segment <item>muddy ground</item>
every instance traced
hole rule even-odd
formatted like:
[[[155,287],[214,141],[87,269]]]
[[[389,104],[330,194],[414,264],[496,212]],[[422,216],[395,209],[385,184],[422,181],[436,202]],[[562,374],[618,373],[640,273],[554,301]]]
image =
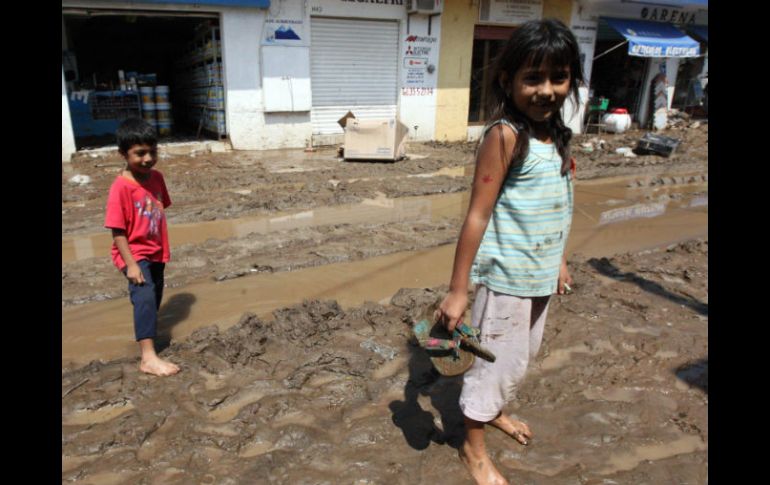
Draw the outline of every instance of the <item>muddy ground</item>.
[[[165,175],[173,203],[167,213],[169,225],[275,214],[360,202],[366,199],[403,197],[469,191],[473,167],[474,143],[434,143],[411,143],[408,152],[411,158],[393,163],[354,162],[338,160],[335,149],[322,149],[310,154],[299,151],[200,153],[162,148],[158,167]],[[172,241],[173,263],[167,267],[167,281],[170,287],[182,286],[203,278],[222,280],[259,272],[274,272],[358,259],[400,251],[432,247],[450,242],[456,237],[461,222],[459,213],[455,218],[439,221],[420,221],[412,223],[345,224],[256,235],[210,239],[202,243],[177,245]],[[669,130],[664,134],[681,139],[681,144],[671,157],[648,155],[629,158],[614,152],[619,147],[633,147],[644,132],[634,131],[623,134],[577,135],[573,142],[573,151],[578,161],[577,180],[634,175],[638,185],[674,184],[694,181],[693,173],[707,181],[708,145],[708,126],[706,122],[695,128]],[[62,236],[103,233],[104,210],[110,185],[123,166],[122,159],[115,153],[101,154],[79,154],[62,175]],[[66,306],[127,296],[126,284],[106,255],[62,264],[62,305]],[[90,184],[80,185],[68,182],[76,174],[90,176]],[[582,145],[593,140],[595,148],[587,153]]]
[[[220,331],[215,322],[165,349],[162,354],[183,366],[182,374],[161,380],[139,373],[137,357],[62,369],[62,481],[66,483],[203,484],[470,483],[455,452],[464,435],[457,400],[462,380],[439,377],[410,335],[410,322],[422,310],[440,298],[447,287],[403,289],[387,304],[369,303],[346,311],[333,301],[312,301],[276,311],[269,322],[245,313],[239,325]],[[493,458],[506,478],[517,484],[705,484],[708,470],[708,240],[697,240],[649,251],[590,259],[577,254],[569,260],[576,293],[553,300],[541,350],[515,400],[505,411],[527,421],[536,435],[527,448],[492,430],[487,437]],[[410,144],[410,159],[394,163],[342,162],[330,148],[311,154],[296,151],[175,154],[164,148],[158,167],[165,175],[174,205],[168,210],[169,225],[283,213],[359,202],[365,199],[468,191],[475,144]],[[173,260],[165,273],[168,286],[183,286],[201,279],[217,280],[367,258],[382,254],[454,243],[462,220],[458,217],[408,222],[339,224],[207,240],[201,243],[172,245]],[[642,133],[577,136],[573,149],[578,159],[578,180],[630,175],[636,185],[674,184],[708,180],[708,124],[668,133],[683,142],[672,157],[642,156],[628,159],[613,149],[633,145]],[[62,173],[62,237],[100,233],[107,190],[123,163],[115,154],[79,156]],[[106,255],[62,264],[62,306],[85,304],[97,300],[125,297],[125,283]],[[598,137],[607,142],[588,154],[580,145]],[[75,173],[92,177],[86,186],[67,182]]]
[[[445,288],[401,290],[388,305],[370,303],[344,312],[334,301],[311,301],[275,312],[269,323],[246,313],[239,324],[221,333],[215,325],[198,330],[184,342],[174,342],[163,354],[183,366],[182,374],[162,380],[138,373],[136,358],[94,363],[62,372],[62,418],[63,482],[155,484],[346,483],[364,484],[469,483],[455,451],[464,436],[457,402],[462,380],[438,376],[410,335],[410,321],[441,296]],[[526,448],[494,430],[488,433],[488,446],[503,475],[516,484],[703,484],[707,479],[708,405],[708,241],[700,240],[642,253],[587,259],[576,255],[571,264],[576,293],[553,300],[542,347],[514,401],[504,411],[528,421],[536,436]]]

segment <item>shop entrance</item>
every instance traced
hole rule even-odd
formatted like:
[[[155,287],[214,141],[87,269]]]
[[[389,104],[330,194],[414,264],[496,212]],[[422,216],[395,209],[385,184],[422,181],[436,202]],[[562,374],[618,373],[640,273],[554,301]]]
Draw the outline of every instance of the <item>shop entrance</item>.
[[[627,109],[631,115],[633,120],[638,121],[638,117],[645,73],[647,72],[649,58],[632,56],[628,55],[628,44],[622,44],[626,39],[622,36],[605,21],[601,18],[598,24],[597,40],[595,49],[596,57],[592,65],[591,84],[591,91],[590,96],[594,99],[602,97],[610,100],[608,109],[621,108]]]
[[[199,139],[221,139],[226,137],[221,47],[218,14],[171,14],[163,12],[68,11],[63,11],[62,58],[75,142],[78,150],[114,144],[114,132],[122,120],[129,117],[142,117],[157,128],[160,141],[189,141]]]

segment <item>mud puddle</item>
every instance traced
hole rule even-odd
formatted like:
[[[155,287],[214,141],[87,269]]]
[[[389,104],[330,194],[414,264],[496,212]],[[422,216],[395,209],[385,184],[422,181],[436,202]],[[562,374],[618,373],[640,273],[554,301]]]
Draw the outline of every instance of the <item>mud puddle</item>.
[[[264,318],[277,308],[312,298],[335,298],[345,307],[359,305],[366,301],[382,301],[403,286],[434,287],[448,282],[454,253],[454,238],[447,237],[443,245],[426,250],[401,252],[357,261],[282,272],[260,274],[257,270],[240,279],[216,282],[198,281],[180,288],[168,288],[164,296],[161,325],[166,339],[176,340],[185,337],[201,326],[216,322],[223,328],[233,325],[244,311],[251,311]],[[653,217],[631,213],[610,222],[600,223],[601,215],[609,210],[646,204],[647,192],[627,187],[627,181],[608,184],[590,184],[585,191],[580,187],[576,190],[576,208],[568,246],[568,253],[592,257],[649,249],[707,235],[708,226],[708,205],[691,206],[692,201],[703,197],[703,186],[676,187],[665,195],[664,211]],[[122,299],[90,303],[74,308],[63,308],[62,322],[63,362],[85,363],[98,358],[114,358],[133,355],[135,344],[131,341],[130,304]],[[382,199],[380,206],[375,200],[362,212],[382,210],[383,217],[403,217],[404,213],[416,217],[438,218],[456,216],[459,231],[459,216],[467,209],[468,193],[415,199],[408,201]],[[297,217],[284,223],[313,223]],[[607,200],[621,201],[608,210]],[[372,236],[361,235],[360,245]],[[670,193],[683,194],[672,199]],[[330,214],[337,214],[334,208],[329,208]]]
[[[212,221],[189,224],[169,224],[169,239],[172,243],[172,250],[176,247],[187,244],[198,244],[210,239],[224,239],[252,234],[257,235],[302,228],[318,227],[339,224],[372,224],[379,223],[435,221],[441,218],[458,218],[467,205],[468,193],[445,194],[421,197],[388,198],[381,192],[376,198],[366,199],[360,203],[329,207],[323,207],[306,211],[280,213],[275,215]],[[62,262],[67,263],[108,254],[112,243],[111,235],[105,231],[100,233],[80,236],[68,236],[62,238]]]
[[[96,363],[62,373],[62,480],[84,483],[282,483],[456,484],[471,483],[456,454],[464,434],[458,402],[461,380],[436,376],[427,357],[409,338],[409,324],[416,314],[442,296],[441,288],[426,289],[400,289],[392,298],[350,307],[331,301],[312,300],[276,310],[270,320],[244,313],[235,325],[199,328],[185,339],[176,339],[163,355],[184,367],[181,374],[163,380],[139,374],[135,357]],[[576,281],[575,294],[552,299],[542,347],[515,399],[503,411],[529,423],[535,435],[531,445],[524,448],[494,429],[488,433],[488,448],[501,473],[513,483],[564,485],[579,483],[705,483],[708,470],[708,242],[700,239],[658,249],[600,258],[574,257],[571,270]],[[335,298],[347,294],[343,287],[332,290]],[[405,267],[418,264],[422,257],[404,262]],[[411,286],[406,275],[401,286]]]

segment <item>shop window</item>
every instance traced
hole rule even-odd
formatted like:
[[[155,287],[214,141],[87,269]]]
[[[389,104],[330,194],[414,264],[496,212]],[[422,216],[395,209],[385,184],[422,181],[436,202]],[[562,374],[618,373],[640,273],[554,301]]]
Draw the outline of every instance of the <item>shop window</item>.
[[[625,108],[631,113],[633,118],[637,120],[638,106],[643,87],[644,76],[646,71],[648,58],[627,55],[627,47],[623,46],[608,52],[594,61],[592,69],[591,82],[592,97],[603,97],[609,99],[609,108]],[[595,52],[600,53],[605,52],[619,44],[615,38],[611,40],[597,40]]]
[[[707,82],[706,79],[707,73],[703,72],[704,64],[705,60],[704,57],[681,59],[679,65],[677,76],[676,85],[672,102],[672,108],[689,111],[694,110],[703,105],[704,93],[704,88]]]

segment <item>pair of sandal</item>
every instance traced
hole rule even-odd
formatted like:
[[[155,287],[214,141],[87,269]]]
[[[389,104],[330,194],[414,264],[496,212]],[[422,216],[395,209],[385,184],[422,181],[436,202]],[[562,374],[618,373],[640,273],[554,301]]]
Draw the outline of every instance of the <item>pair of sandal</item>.
[[[420,346],[426,350],[432,363],[438,372],[445,376],[454,376],[462,374],[472,366],[476,356],[492,362],[496,359],[494,354],[480,345],[478,340],[479,330],[462,323],[457,326],[451,335],[443,324],[437,322],[432,324],[428,318],[422,318],[413,327],[413,332]]]

